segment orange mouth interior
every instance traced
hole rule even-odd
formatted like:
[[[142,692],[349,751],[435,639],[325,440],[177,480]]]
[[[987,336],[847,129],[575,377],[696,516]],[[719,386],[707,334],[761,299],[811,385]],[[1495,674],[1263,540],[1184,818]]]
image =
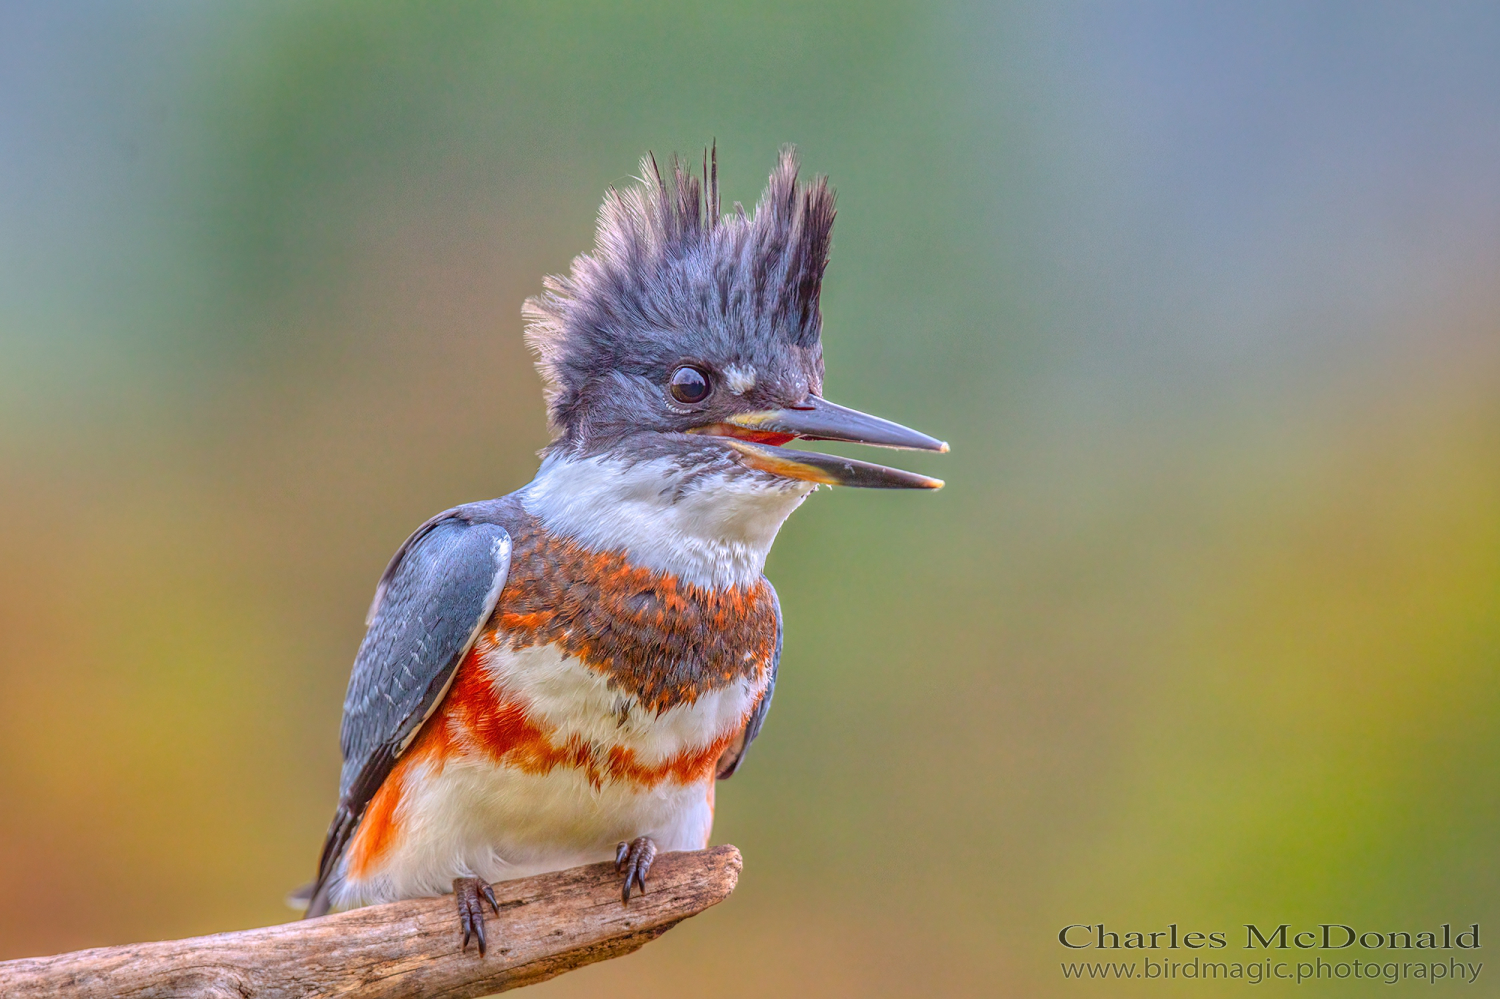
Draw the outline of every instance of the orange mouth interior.
[[[795,434],[756,430],[722,422],[691,429],[689,432],[708,435],[737,438],[769,446],[780,446],[796,438]]]
[[[794,457],[801,452],[794,451],[771,453],[742,445],[730,443],[740,453],[745,465],[782,477],[828,485],[838,485],[839,481],[824,469],[797,461]],[[783,452],[788,457],[781,457]]]

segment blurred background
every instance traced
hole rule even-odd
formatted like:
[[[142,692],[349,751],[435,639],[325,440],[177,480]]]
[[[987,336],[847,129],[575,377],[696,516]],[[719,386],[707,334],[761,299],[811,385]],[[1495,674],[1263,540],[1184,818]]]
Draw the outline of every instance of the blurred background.
[[[434,511],[522,486],[547,439],[538,381],[521,338],[520,302],[589,246],[605,188],[630,182],[645,151],[697,158],[716,139],[726,200],[755,201],[782,142],[838,188],[840,214],[823,302],[829,397],[950,439],[952,454],[902,459],[950,484],[938,495],[820,492],[786,525],[768,568],[787,614],[777,705],[747,767],[720,791],[716,839],[744,850],[746,872],[733,898],[635,955],[541,985],[538,996],[1065,995],[1118,989],[1062,981],[1057,931],[1067,923],[1235,931],[1252,920],[1416,930],[1500,919],[1500,281],[1500,15],[1492,4],[767,3],[7,4],[0,8],[0,852],[0,958],[284,921],[283,892],[310,878],[335,797],[342,693],[375,579],[406,532]],[[1152,992],[1200,994],[1205,984],[1156,982]]]

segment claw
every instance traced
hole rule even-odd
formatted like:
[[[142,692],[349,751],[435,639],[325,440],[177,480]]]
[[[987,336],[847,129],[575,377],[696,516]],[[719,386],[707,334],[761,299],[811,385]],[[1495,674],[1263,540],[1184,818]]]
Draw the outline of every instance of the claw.
[[[638,886],[643,895],[646,891],[646,879],[657,852],[656,846],[650,837],[643,836],[629,842],[621,842],[617,848],[616,871],[623,870],[625,876],[622,888],[622,902],[628,904],[632,886]]]
[[[485,956],[487,948],[483,903],[487,901],[497,915],[498,905],[492,887],[480,877],[461,877],[454,879],[453,885],[458,911],[459,922],[462,933],[461,952],[465,951],[471,939],[475,940],[481,959]]]

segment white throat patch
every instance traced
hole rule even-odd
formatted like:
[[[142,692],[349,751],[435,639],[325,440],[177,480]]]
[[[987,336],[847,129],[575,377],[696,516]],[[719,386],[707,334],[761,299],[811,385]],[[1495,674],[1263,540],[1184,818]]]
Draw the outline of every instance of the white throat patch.
[[[690,484],[684,471],[667,458],[628,463],[601,455],[583,459],[552,455],[544,460],[534,480],[520,492],[523,506],[551,531],[571,538],[595,551],[623,550],[632,564],[673,574],[695,585],[717,588],[750,585],[760,577],[766,557],[782,523],[815,487],[810,483],[791,481],[769,484],[757,476],[697,473]]]

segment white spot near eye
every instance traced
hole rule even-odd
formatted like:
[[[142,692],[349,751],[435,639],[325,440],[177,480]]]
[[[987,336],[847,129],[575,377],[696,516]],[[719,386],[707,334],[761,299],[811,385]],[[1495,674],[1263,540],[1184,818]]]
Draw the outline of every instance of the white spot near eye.
[[[725,384],[731,394],[742,395],[756,385],[756,375],[754,369],[735,365],[724,368]]]

